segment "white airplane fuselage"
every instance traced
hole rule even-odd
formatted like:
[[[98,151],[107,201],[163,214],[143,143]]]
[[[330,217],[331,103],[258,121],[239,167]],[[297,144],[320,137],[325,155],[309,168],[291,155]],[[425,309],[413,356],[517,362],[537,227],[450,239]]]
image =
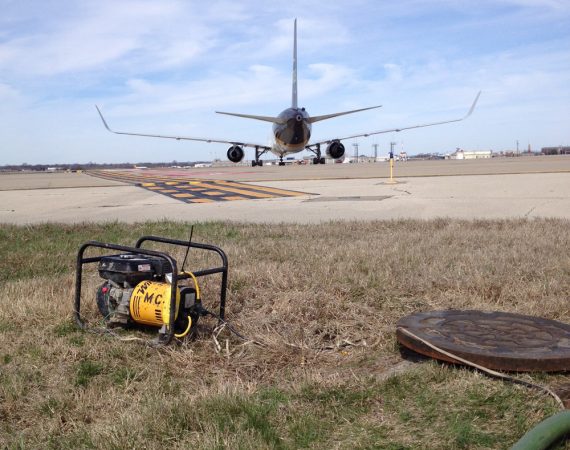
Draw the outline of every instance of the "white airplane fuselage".
[[[310,139],[311,135],[311,124],[309,121],[309,115],[304,108],[287,108],[277,116],[281,123],[274,123],[272,128],[274,137],[274,143],[270,151],[277,156],[281,158],[286,155],[296,153],[304,150]]]

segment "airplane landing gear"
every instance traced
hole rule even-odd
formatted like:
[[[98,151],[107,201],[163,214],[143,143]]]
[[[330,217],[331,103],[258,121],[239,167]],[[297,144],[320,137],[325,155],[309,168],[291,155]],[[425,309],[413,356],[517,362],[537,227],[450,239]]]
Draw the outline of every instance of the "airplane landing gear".
[[[263,166],[263,160],[260,159],[260,158],[263,154],[267,152],[268,149],[267,148],[263,149],[265,150],[259,151],[259,147],[256,146],[255,149],[255,158],[252,162],[252,167],[258,166],[261,167]]]
[[[312,151],[315,155],[315,157],[313,159],[313,164],[325,164],[325,158],[321,156],[320,144],[316,144],[316,149],[308,148],[308,150]]]
[[[283,156],[280,156],[280,160],[278,164],[280,166],[285,166],[285,162],[283,160]]]

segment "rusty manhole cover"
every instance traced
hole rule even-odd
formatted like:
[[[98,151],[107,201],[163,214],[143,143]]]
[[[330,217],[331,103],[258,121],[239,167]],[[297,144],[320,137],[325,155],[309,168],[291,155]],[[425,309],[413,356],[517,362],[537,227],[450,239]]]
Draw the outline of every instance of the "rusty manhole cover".
[[[418,337],[443,350],[487,368],[508,371],[570,371],[570,325],[552,320],[505,312],[488,312],[472,310],[446,310],[418,313],[402,318],[397,325],[397,339],[404,346],[426,356],[450,362],[458,362],[438,352],[400,330],[405,329]]]

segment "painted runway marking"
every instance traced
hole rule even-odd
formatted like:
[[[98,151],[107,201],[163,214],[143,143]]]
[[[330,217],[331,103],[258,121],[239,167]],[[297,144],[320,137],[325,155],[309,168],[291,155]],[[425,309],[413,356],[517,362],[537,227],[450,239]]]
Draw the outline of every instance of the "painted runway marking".
[[[87,172],[93,176],[133,184],[142,188],[188,203],[208,203],[220,201],[232,201],[250,199],[263,199],[285,197],[296,197],[308,195],[307,193],[247,184],[233,181],[202,179],[181,176],[178,172],[175,176],[169,176],[158,171],[147,172],[126,170],[96,170]]]

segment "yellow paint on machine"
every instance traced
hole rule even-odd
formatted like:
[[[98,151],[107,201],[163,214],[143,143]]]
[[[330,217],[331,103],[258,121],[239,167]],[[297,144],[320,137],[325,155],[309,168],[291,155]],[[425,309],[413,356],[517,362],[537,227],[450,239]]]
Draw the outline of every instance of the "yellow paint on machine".
[[[130,309],[131,317],[138,323],[148,325],[161,327],[163,325],[169,325],[170,321],[171,295],[171,284],[146,280],[138,284],[132,292],[130,300]],[[175,318],[177,317],[180,299],[180,293],[177,288],[176,295],[176,309]]]

